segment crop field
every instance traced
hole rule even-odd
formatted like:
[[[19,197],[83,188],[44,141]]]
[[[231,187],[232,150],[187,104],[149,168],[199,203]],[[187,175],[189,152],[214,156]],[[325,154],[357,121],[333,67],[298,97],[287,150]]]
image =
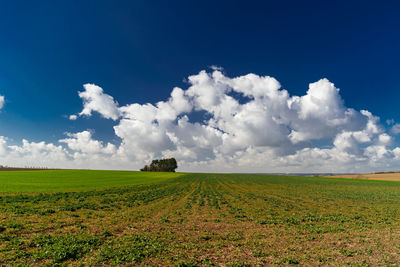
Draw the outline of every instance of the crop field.
[[[385,172],[381,173],[376,173],[360,174],[340,175],[339,175],[333,177],[340,178],[361,179],[370,180],[377,180],[396,181],[400,181],[400,173],[398,172]]]
[[[76,180],[76,187],[71,183],[65,188],[57,182],[55,186],[44,185],[44,191],[58,189],[82,191],[66,192],[16,193],[17,188],[10,185],[0,195],[0,265],[118,265],[206,266],[308,265],[352,265],[357,266],[394,265],[400,262],[400,184],[396,182],[347,179],[234,174],[187,174],[158,178],[159,173],[149,173],[147,178],[151,183],[145,185],[138,174],[132,175],[131,180],[119,177],[119,172],[115,172],[115,184],[109,181],[113,176],[111,171],[107,180],[98,173],[101,186],[91,189],[82,181]],[[81,176],[74,174],[84,180],[86,175],[84,171]],[[94,173],[88,180],[95,181]],[[26,174],[20,181],[30,178]],[[52,179],[56,179],[57,174],[51,174]],[[136,178],[142,181],[135,185]],[[29,189],[24,183],[23,190]],[[114,187],[105,190],[105,186]]]
[[[146,172],[118,171],[77,170],[50,170],[40,171],[37,170],[33,171],[6,171],[0,172],[0,193],[9,192],[39,192],[62,191],[71,191],[97,189],[107,189],[115,187],[127,186],[139,184],[145,184],[162,181],[168,178],[177,177],[181,175],[176,173],[157,173],[157,174]]]

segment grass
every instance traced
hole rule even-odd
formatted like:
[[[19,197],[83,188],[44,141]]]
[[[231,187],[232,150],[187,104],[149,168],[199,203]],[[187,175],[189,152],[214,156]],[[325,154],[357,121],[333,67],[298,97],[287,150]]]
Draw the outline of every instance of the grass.
[[[181,175],[176,173],[158,173],[144,172],[122,171],[108,171],[86,170],[51,170],[37,171],[6,171],[0,172],[0,192],[39,192],[62,191],[71,191],[97,189],[101,189],[157,182],[170,178],[177,177]]]
[[[126,185],[120,180],[117,184],[109,182],[115,188],[66,192],[18,193],[12,192],[0,194],[0,265],[111,265],[211,266],[304,265],[350,265],[357,266],[396,265],[400,259],[400,183],[394,182],[260,175],[208,174],[186,174],[174,178],[155,180],[148,184]],[[56,189],[46,184],[45,189]],[[75,190],[83,188],[70,187]]]

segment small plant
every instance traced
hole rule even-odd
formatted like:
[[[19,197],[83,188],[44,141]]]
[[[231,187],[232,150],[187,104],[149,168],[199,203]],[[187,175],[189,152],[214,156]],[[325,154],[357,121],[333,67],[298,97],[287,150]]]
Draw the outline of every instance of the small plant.
[[[252,253],[253,256],[256,257],[262,257],[266,255],[260,250],[253,250]]]
[[[9,228],[20,230],[24,228],[24,225],[22,224],[23,223],[17,222],[12,221],[8,223],[7,226]]]
[[[166,223],[170,222],[169,217],[170,216],[163,216],[160,218],[160,222],[162,223]]]
[[[298,264],[300,263],[297,259],[292,256],[288,257],[285,257],[280,260],[284,263],[291,264]]]
[[[110,232],[111,231],[106,230],[102,233],[103,238],[104,237],[110,237],[114,235]]]
[[[228,262],[227,267],[249,267],[252,265],[243,262],[239,262],[237,263],[229,263]]]
[[[358,254],[362,254],[357,250],[350,250],[343,248],[342,247],[339,251],[341,254],[347,257],[351,257]]]
[[[189,261],[184,261],[186,262],[179,262],[175,264],[174,263],[174,267],[197,267],[198,265]]]
[[[53,209],[48,209],[40,211],[37,213],[40,215],[47,215],[56,213],[57,212]]]

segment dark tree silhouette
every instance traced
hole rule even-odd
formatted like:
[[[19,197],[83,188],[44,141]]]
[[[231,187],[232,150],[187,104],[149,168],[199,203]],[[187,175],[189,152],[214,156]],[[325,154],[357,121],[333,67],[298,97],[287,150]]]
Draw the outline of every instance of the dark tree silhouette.
[[[175,170],[178,166],[177,167],[177,162],[175,158],[170,158],[166,159],[157,159],[152,161],[150,165],[151,166],[146,165],[141,169],[139,170],[144,171],[163,172],[175,172]]]

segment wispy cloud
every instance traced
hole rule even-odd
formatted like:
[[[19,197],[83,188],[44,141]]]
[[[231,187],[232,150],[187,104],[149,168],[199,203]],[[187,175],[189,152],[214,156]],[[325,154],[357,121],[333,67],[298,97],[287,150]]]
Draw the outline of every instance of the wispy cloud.
[[[1,95],[0,96],[0,108],[1,110],[4,106],[5,102],[5,97]]]

